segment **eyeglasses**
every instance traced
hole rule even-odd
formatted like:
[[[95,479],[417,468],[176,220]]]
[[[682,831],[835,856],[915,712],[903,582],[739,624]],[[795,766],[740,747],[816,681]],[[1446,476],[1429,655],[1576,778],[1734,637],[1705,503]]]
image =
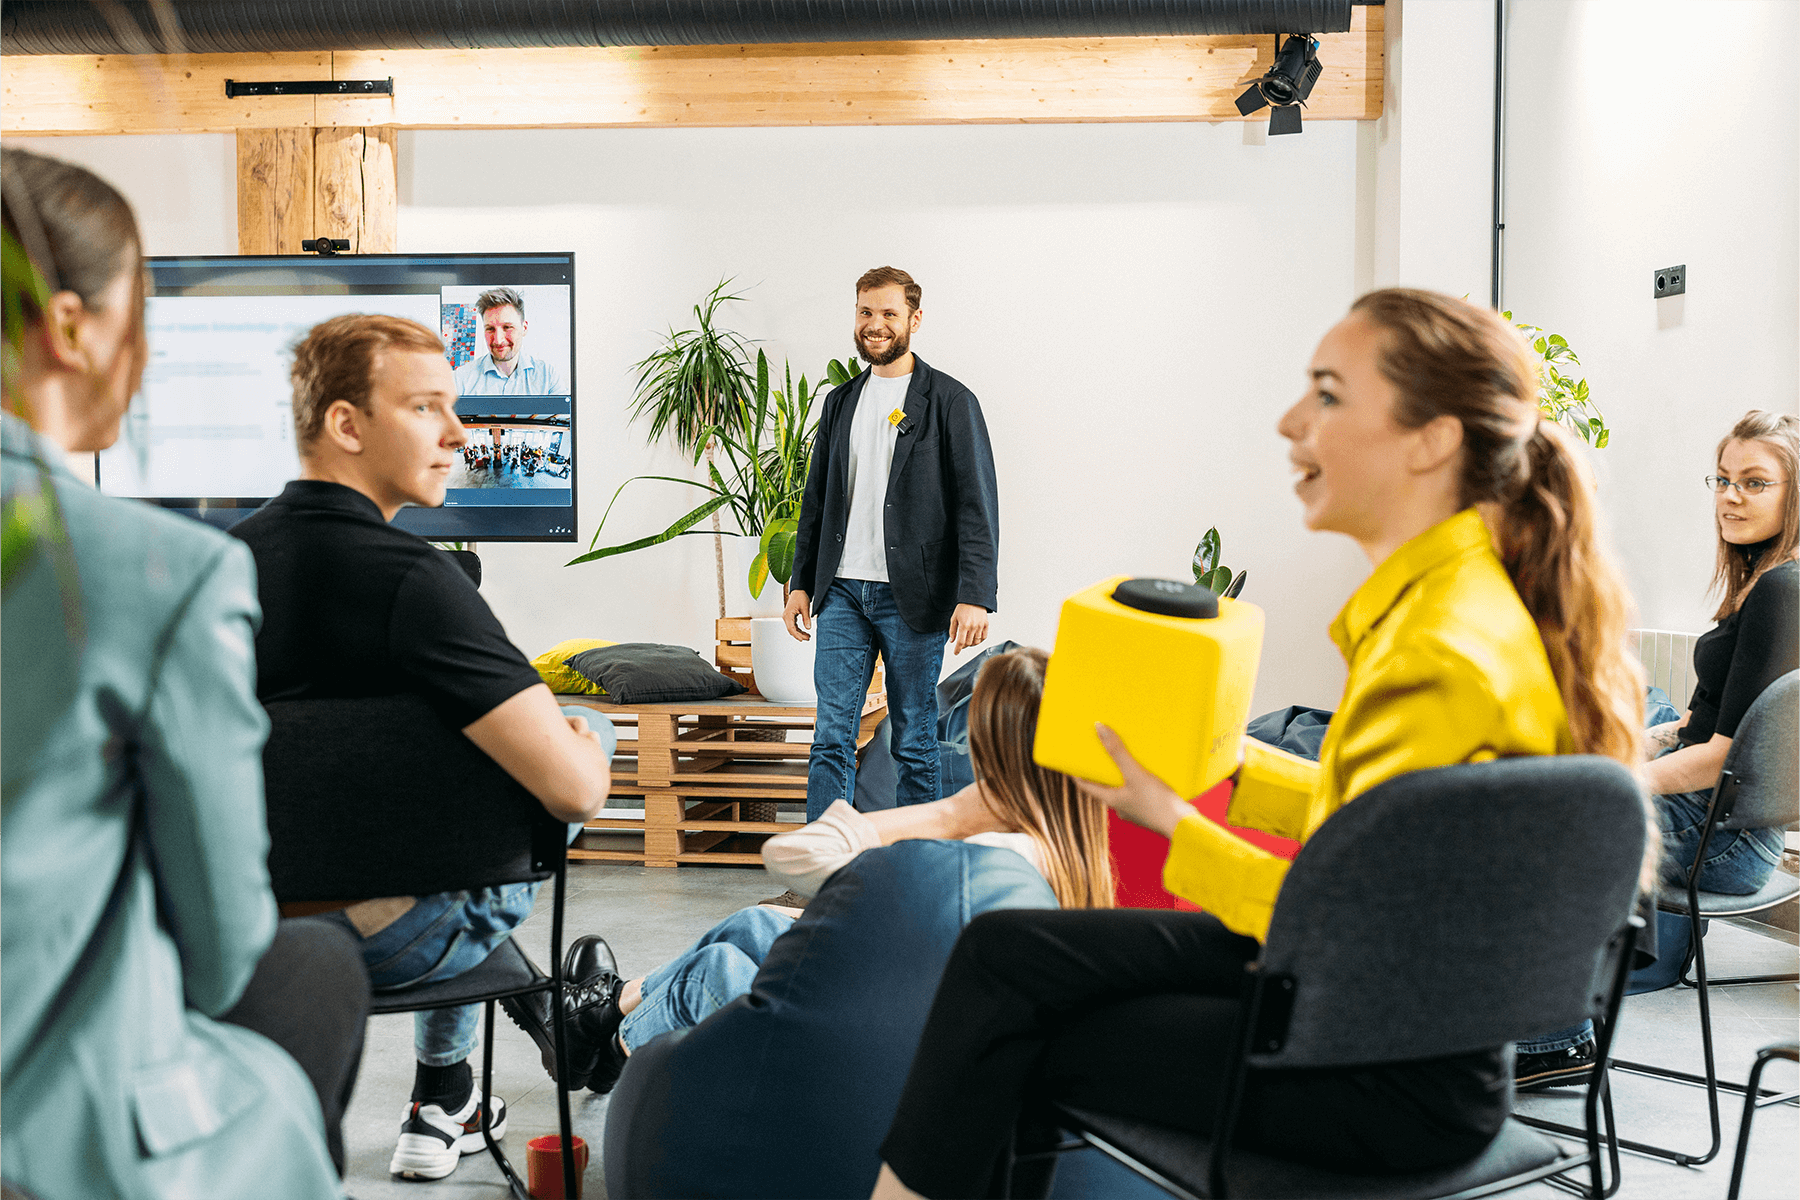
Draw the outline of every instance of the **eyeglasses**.
[[[1783,481],[1775,481],[1759,479],[1750,479],[1734,481],[1724,477],[1710,475],[1705,477],[1704,482],[1714,493],[1723,494],[1729,488],[1736,488],[1741,495],[1754,496],[1761,494],[1765,489],[1779,487]]]

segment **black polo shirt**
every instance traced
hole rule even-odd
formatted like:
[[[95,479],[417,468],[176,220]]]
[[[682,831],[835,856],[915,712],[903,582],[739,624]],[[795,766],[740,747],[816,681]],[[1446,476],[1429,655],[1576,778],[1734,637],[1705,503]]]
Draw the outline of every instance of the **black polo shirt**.
[[[349,486],[299,479],[229,531],[249,545],[255,559],[263,621],[256,639],[259,699],[266,703],[280,700],[360,697],[411,692],[423,695],[451,725],[461,729],[541,679],[503,629],[464,571],[445,553],[384,521],[375,503]]]

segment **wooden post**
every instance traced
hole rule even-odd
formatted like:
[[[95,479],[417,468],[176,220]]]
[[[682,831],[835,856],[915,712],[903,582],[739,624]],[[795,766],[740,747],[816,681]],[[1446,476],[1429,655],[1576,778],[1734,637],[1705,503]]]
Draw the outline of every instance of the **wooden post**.
[[[351,253],[393,253],[396,248],[397,186],[395,129],[388,127],[320,128],[315,141],[314,236],[344,238],[351,242]]]
[[[246,255],[299,254],[301,241],[313,237],[314,130],[306,128],[240,130],[237,134],[238,204],[238,251]]]
[[[331,128],[242,129],[237,133],[239,254],[251,255],[300,254],[302,241],[316,237],[344,238],[351,242],[350,253],[390,253],[396,249],[397,179],[394,129],[390,128]]]

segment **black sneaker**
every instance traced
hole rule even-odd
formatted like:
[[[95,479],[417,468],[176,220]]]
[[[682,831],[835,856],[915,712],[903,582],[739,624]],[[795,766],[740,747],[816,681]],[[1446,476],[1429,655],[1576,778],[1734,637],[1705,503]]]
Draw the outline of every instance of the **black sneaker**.
[[[459,1112],[449,1113],[438,1104],[408,1101],[403,1112],[403,1123],[394,1154],[390,1162],[390,1173],[407,1179],[439,1180],[453,1172],[462,1157],[486,1147],[481,1132],[480,1093],[476,1088]],[[488,1108],[492,1135],[497,1141],[504,1137],[507,1121],[506,1102],[498,1096],[490,1096]]]
[[[576,940],[565,955],[563,1001],[569,1040],[568,1055],[572,1071],[566,1087],[575,1091],[586,1085],[586,1074],[574,1065],[592,1057],[593,1046],[583,1038],[577,1018],[616,995],[621,985],[612,953],[602,938],[590,935]],[[511,1020],[527,1033],[539,1048],[542,1066],[553,1080],[558,1078],[548,991],[503,998],[500,1003]],[[540,979],[546,976],[532,963],[533,974]]]
[[[1594,1068],[1597,1048],[1596,1042],[1591,1038],[1565,1049],[1539,1054],[1520,1054],[1515,1062],[1515,1091],[1520,1092],[1534,1092],[1560,1086],[1576,1086],[1588,1077]]]

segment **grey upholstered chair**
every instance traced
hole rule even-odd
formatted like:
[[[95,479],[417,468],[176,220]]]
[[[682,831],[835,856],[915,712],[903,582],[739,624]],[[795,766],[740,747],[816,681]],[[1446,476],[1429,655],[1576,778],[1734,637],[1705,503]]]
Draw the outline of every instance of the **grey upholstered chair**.
[[[1708,987],[1800,981],[1795,974],[1766,974],[1707,980],[1702,927],[1704,920],[1757,914],[1800,897],[1800,880],[1779,870],[1753,895],[1733,895],[1703,891],[1698,886],[1699,864],[1705,861],[1708,843],[1715,832],[1760,828],[1791,828],[1800,818],[1800,670],[1781,676],[1764,690],[1740,722],[1713,793],[1705,830],[1684,884],[1661,889],[1656,906],[1663,911],[1685,915],[1690,919],[1693,978],[1682,977],[1697,992],[1704,1063],[1703,1076],[1649,1064],[1619,1060],[1612,1065],[1620,1069],[1706,1088],[1712,1140],[1706,1152],[1694,1154],[1627,1140],[1623,1147],[1688,1165],[1701,1165],[1716,1157],[1722,1146],[1719,1088],[1743,1094],[1746,1085],[1717,1080]]]
[[[1050,1153],[1092,1145],[1178,1197],[1416,1198],[1483,1195],[1583,1168],[1593,1197],[1606,1194],[1598,1125],[1604,1075],[1596,1066],[1586,1103],[1585,1153],[1577,1153],[1510,1118],[1482,1154],[1456,1168],[1402,1176],[1344,1175],[1231,1146],[1246,1073],[1396,1062],[1478,1051],[1591,1018],[1601,1021],[1600,1061],[1604,1063],[1640,919],[1632,914],[1647,833],[1643,802],[1631,773],[1607,758],[1566,756],[1507,760],[1410,773],[1373,788],[1333,815],[1301,849],[1281,888],[1262,956],[1248,968],[1236,1056],[1218,1127],[1210,1137],[1062,1105],[1028,1114],[1021,1129],[1057,1124],[1078,1137]],[[1612,1177],[1619,1177],[1616,1146],[1610,1153]]]
[[[269,867],[275,895],[284,905],[311,902],[311,906],[400,895],[422,895],[554,878],[549,978],[538,973],[510,937],[479,966],[452,979],[373,995],[373,1014],[409,1012],[486,1002],[482,1094],[491,1092],[496,1000],[543,991],[560,995],[567,825],[551,817],[537,800],[417,695],[278,702],[267,705],[272,730],[263,755],[270,841]],[[566,1195],[577,1195],[568,1095],[557,1085]],[[484,1142],[518,1200],[529,1200],[524,1184],[486,1127],[486,1106],[482,1108]],[[560,1078],[567,1079],[563,1005],[551,1007]]]

